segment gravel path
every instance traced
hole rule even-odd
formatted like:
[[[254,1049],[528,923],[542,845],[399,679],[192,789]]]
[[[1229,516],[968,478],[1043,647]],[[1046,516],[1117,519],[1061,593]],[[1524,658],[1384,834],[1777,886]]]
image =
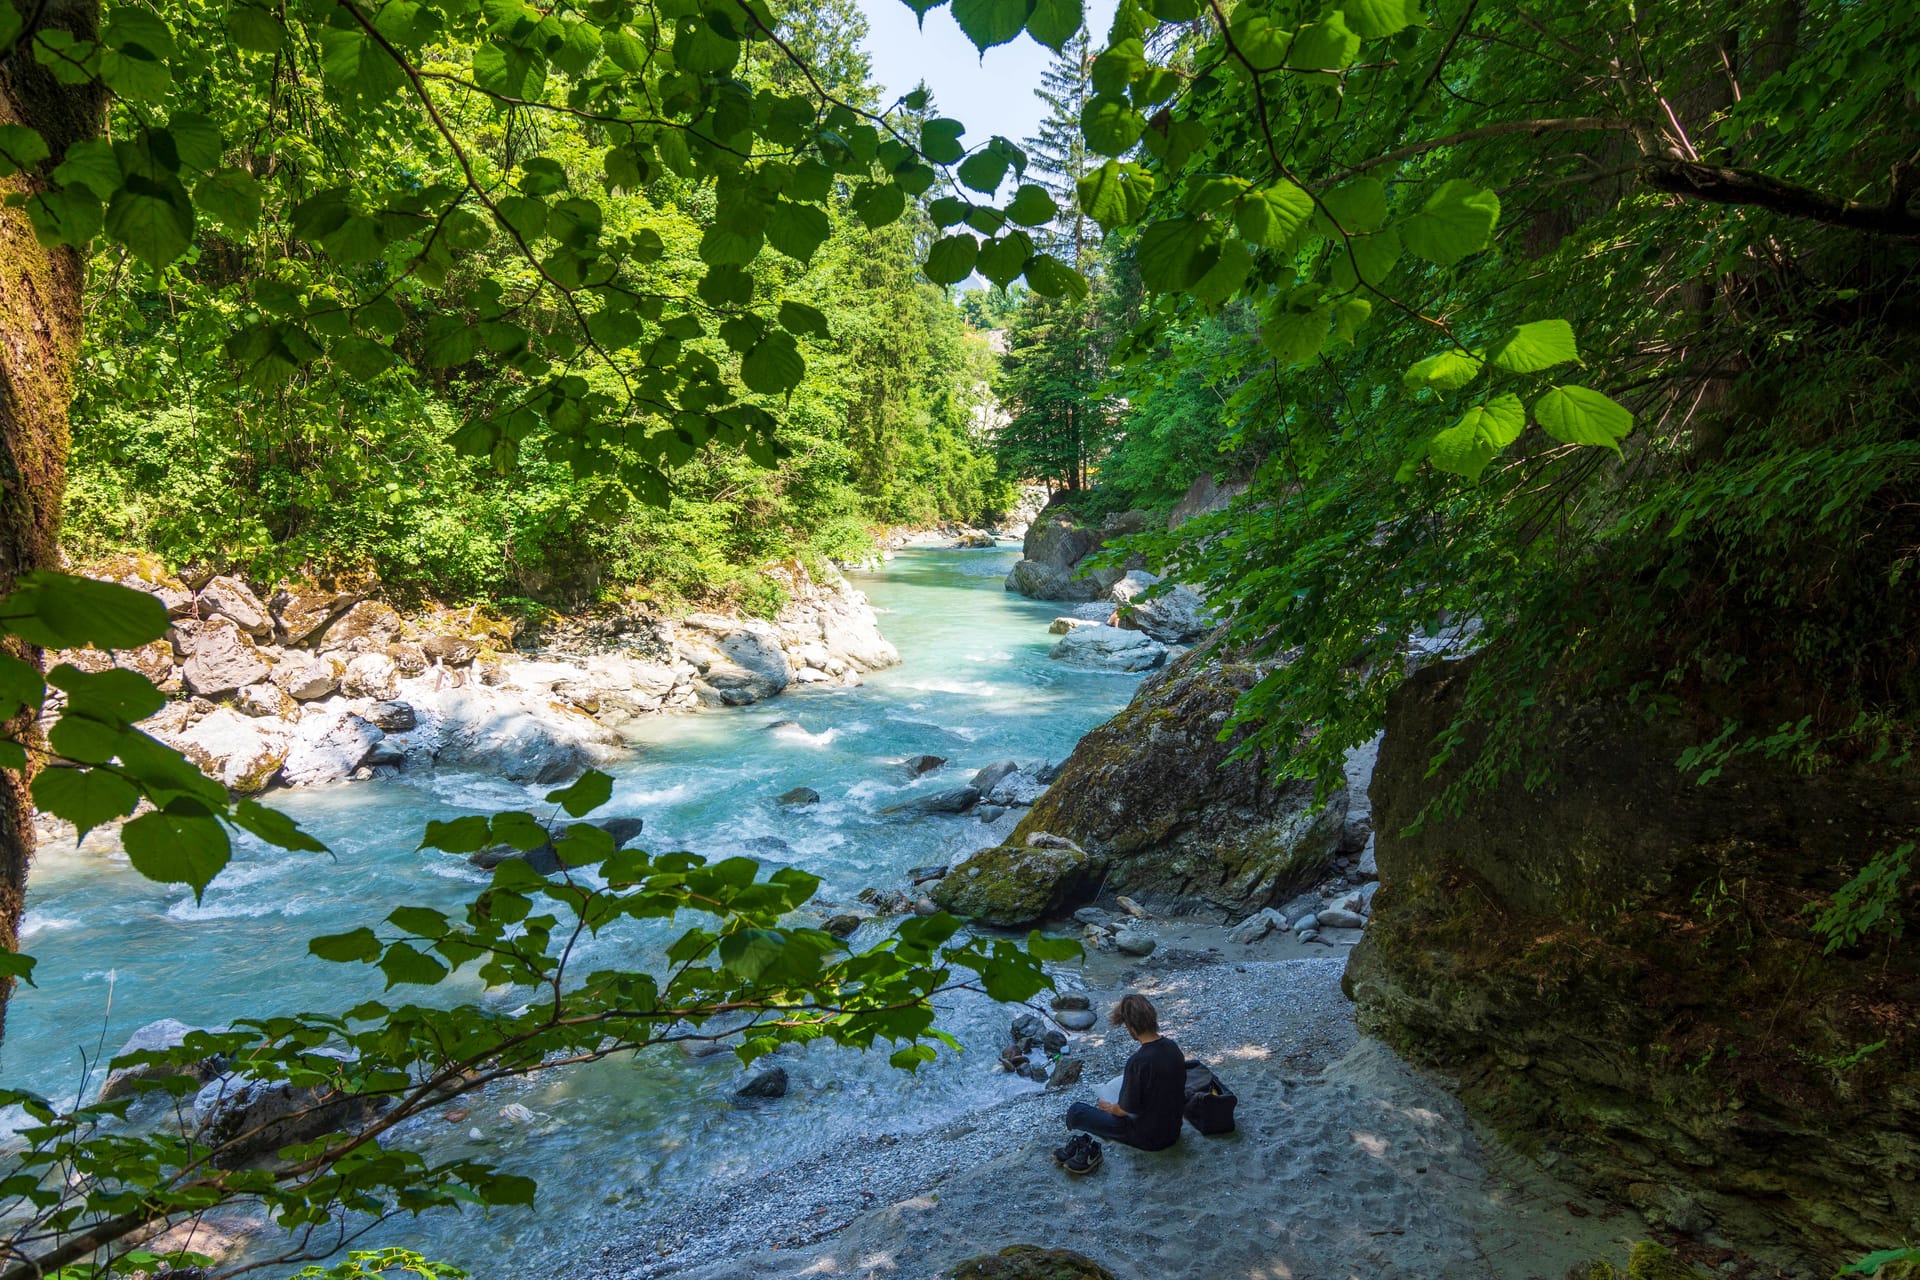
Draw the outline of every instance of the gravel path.
[[[1123,991],[1138,990],[1156,1000],[1164,1028],[1190,1055],[1205,1059],[1240,1096],[1240,1134],[1210,1141],[1190,1132],[1173,1152],[1144,1154],[1110,1145],[1104,1169],[1089,1178],[1070,1178],[1046,1154],[1062,1137],[1061,1111],[1121,1068],[1132,1043],[1105,1028],[1075,1038],[1072,1052],[1087,1062],[1084,1083],[1062,1093],[1026,1095],[931,1132],[850,1139],[842,1153],[809,1158],[749,1180],[690,1194],[573,1275],[603,1280],[709,1280],[817,1276],[928,1280],[961,1258],[1016,1242],[1077,1247],[1095,1255],[1124,1280],[1396,1275],[1487,1280],[1558,1279],[1573,1262],[1608,1251],[1643,1229],[1497,1155],[1491,1161],[1454,1099],[1379,1046],[1360,1042],[1339,984],[1345,949],[1265,947],[1208,953],[1210,932],[1189,926],[1167,927],[1167,946],[1145,963],[1099,954],[1062,981],[1082,980],[1097,1010]]]

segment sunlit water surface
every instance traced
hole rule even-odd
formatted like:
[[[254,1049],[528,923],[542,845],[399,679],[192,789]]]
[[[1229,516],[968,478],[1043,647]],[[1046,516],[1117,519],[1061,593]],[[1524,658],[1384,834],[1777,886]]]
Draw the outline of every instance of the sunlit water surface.
[[[1058,610],[1003,591],[1012,551],[905,551],[882,573],[859,577],[904,661],[854,689],[801,688],[760,707],[656,719],[645,726],[631,756],[610,769],[617,781],[605,814],[643,816],[646,847],[728,856],[758,837],[779,837],[794,851],[780,856],[823,877],[822,897],[848,903],[865,886],[899,887],[908,868],[952,859],[982,844],[984,830],[973,817],[888,816],[881,811],[914,795],[960,785],[978,768],[998,760],[1055,761],[1131,696],[1134,678],[1077,670],[1049,660],[1046,623]],[[306,954],[305,939],[374,923],[403,901],[454,910],[485,881],[462,857],[415,850],[427,820],[538,804],[541,791],[480,774],[440,773],[408,780],[277,793],[273,800],[329,844],[332,856],[286,854],[247,843],[202,900],[140,879],[116,852],[44,850],[34,869],[22,947],[39,958],[38,987],[20,989],[8,1011],[0,1079],[69,1102],[81,1089],[85,1064],[112,1054],[134,1028],[164,1016],[203,1026],[281,1011],[337,1011],[378,990],[371,970],[322,963]],[[943,1025],[971,1048],[910,1076],[886,1067],[885,1056],[820,1047],[779,1056],[793,1083],[786,1100],[748,1110],[730,1100],[745,1075],[731,1055],[694,1063],[665,1048],[498,1087],[463,1103],[464,1119],[423,1118],[398,1136],[439,1156],[472,1155],[537,1178],[541,1189],[536,1210],[435,1215],[385,1226],[377,1237],[466,1265],[478,1275],[555,1273],[637,1228],[663,1199],[767,1169],[864,1133],[919,1129],[1032,1085],[988,1070],[1005,1015],[982,999],[958,998],[944,1010]],[[664,926],[597,939],[576,964],[645,963],[671,935]],[[949,758],[947,767],[913,783],[903,778],[902,758],[924,752]],[[773,798],[798,785],[819,791],[819,805],[782,809]],[[885,925],[867,925],[855,943],[879,936]]]

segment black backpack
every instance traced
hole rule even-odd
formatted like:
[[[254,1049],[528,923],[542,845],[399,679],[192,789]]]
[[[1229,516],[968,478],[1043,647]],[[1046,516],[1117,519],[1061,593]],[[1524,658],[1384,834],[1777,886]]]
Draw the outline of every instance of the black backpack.
[[[1219,1136],[1234,1132],[1234,1112],[1238,1098],[1209,1068],[1195,1058],[1185,1060],[1186,1071],[1184,1116],[1202,1135]]]

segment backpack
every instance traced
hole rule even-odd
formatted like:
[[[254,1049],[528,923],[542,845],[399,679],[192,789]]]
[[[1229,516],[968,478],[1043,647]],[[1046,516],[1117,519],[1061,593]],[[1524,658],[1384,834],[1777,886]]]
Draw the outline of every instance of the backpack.
[[[1195,1058],[1185,1060],[1186,1071],[1184,1116],[1202,1135],[1219,1136],[1235,1132],[1234,1113],[1238,1098],[1209,1068]]]

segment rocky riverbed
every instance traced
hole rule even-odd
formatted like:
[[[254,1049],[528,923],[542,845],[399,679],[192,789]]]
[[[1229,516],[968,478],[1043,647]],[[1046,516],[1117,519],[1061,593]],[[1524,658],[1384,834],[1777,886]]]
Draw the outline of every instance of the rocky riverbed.
[[[900,660],[864,596],[838,575],[818,582],[797,564],[770,568],[788,600],[771,620],[699,613],[675,618],[636,608],[605,612],[547,629],[537,645],[516,645],[512,628],[478,610],[433,609],[406,615],[362,586],[297,584],[266,591],[233,577],[181,578],[147,558],[125,557],[93,570],[96,576],[147,592],[166,605],[171,621],[166,637],[136,650],[104,653],[88,649],[49,655],[87,671],[119,666],[139,671],[172,697],[168,706],[141,726],[237,792],[385,777],[432,767],[481,768],[522,784],[556,782],[618,756],[635,721],[664,712],[753,704],[798,685],[849,685]]]

